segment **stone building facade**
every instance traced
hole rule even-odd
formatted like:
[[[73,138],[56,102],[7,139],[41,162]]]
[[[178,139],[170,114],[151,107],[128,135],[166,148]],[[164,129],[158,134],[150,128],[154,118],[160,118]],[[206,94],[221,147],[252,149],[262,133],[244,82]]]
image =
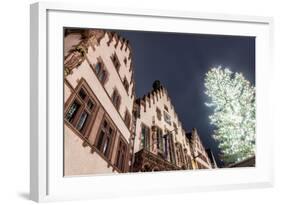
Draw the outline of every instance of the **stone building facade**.
[[[132,137],[132,112],[135,99],[135,95],[131,54],[131,49],[127,41],[114,33],[101,30],[95,30],[65,29],[64,40],[64,132],[64,175],[80,175],[119,172],[128,172],[130,168]]]
[[[155,81],[153,85],[153,89],[146,95],[136,100],[134,111],[136,124],[134,138],[134,156],[132,172],[143,171],[164,171],[186,169],[196,169],[211,168],[211,164],[205,149],[202,144],[196,129],[192,129],[192,132],[186,133],[168,94],[168,91],[160,83],[160,81]]]
[[[186,133],[168,96],[167,90],[156,81],[151,92],[142,98],[136,99],[134,78],[132,62],[132,49],[128,41],[114,32],[95,29],[65,29],[64,34],[64,176],[95,174],[118,173],[144,171],[153,171],[206,168],[211,168],[210,161],[195,129],[190,133]]]

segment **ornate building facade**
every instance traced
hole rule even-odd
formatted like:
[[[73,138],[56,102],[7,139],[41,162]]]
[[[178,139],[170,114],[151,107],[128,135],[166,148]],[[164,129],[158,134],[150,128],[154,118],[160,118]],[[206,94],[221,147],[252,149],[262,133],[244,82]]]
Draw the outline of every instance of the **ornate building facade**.
[[[153,90],[142,98],[136,99],[135,86],[132,63],[132,50],[128,41],[114,32],[94,29],[65,29],[64,38],[64,176],[77,175],[117,173],[147,171],[211,168],[211,164],[195,128],[190,133],[186,133],[168,96],[167,90],[157,80],[153,86]]]
[[[81,175],[102,173],[123,172],[128,172],[130,168],[132,137],[132,112],[135,99],[135,95],[131,56],[131,49],[128,43],[125,39],[121,38],[115,33],[99,30],[85,29],[87,30],[73,29],[66,29],[64,39],[64,112],[64,175]]]
[[[143,171],[164,171],[186,169],[196,169],[211,168],[211,164],[205,149],[202,144],[196,129],[193,129],[191,133],[186,133],[172,103],[167,90],[160,83],[160,81],[155,81],[153,85],[153,90],[143,97],[136,100],[134,111],[136,124],[134,138],[134,156],[132,172]]]

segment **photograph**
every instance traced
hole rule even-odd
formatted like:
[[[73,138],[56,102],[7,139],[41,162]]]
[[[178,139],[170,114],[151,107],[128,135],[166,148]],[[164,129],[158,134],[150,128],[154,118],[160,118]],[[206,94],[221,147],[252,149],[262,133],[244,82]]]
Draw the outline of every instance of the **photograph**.
[[[204,170],[243,167],[256,167],[256,91],[255,87],[256,63],[256,36],[215,35],[209,34],[130,30],[120,30],[104,28],[87,28],[63,27],[63,34],[63,115],[63,176],[107,175],[111,174],[166,171],[185,171],[188,175],[190,170]]]

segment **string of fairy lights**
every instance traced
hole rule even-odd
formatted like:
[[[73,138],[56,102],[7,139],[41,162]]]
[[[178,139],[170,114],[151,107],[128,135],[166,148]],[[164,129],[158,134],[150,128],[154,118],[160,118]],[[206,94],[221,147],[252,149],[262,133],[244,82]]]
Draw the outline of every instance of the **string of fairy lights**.
[[[255,87],[251,85],[249,81],[245,79],[241,73],[233,73],[230,69],[218,67],[210,69],[206,74],[205,79],[205,94],[210,98],[210,102],[206,103],[207,106],[213,108],[213,112],[209,117],[210,123],[216,127],[213,134],[213,138],[217,140],[222,154],[222,160],[226,163],[232,163],[237,162],[252,156],[255,154],[255,110],[256,106],[255,101]]]

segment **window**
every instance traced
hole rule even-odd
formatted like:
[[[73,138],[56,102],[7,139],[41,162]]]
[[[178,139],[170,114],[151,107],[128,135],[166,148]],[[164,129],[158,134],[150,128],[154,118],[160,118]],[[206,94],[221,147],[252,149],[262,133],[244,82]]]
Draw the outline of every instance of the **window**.
[[[117,90],[116,88],[113,92],[111,99],[116,109],[119,110],[120,105],[121,101],[121,96],[120,96],[118,91]]]
[[[123,83],[124,87],[128,94],[129,88],[129,84],[126,78],[124,77]]]
[[[164,144],[163,149],[163,155],[164,159],[170,161],[170,139],[172,136],[170,135],[172,134],[167,131],[169,130],[165,130],[165,135],[162,136]]]
[[[114,130],[110,124],[108,123],[107,119],[104,119],[100,126],[100,130],[98,136],[96,144],[97,149],[105,156],[108,158],[109,156],[110,149],[113,139],[114,134]]]
[[[111,59],[113,63],[113,64],[115,67],[117,71],[119,71],[120,65],[120,63],[116,54],[115,52],[111,57]]]
[[[179,149],[180,151],[180,160],[183,165],[184,163],[184,158],[182,146],[180,145]]]
[[[164,110],[164,118],[165,122],[169,124],[170,126],[171,124],[171,119],[170,115],[166,112]]]
[[[164,146],[163,148],[163,142],[164,138],[163,137],[163,133],[161,129],[159,128],[158,127],[156,131],[157,141],[157,148],[160,152],[164,152],[163,151]]]
[[[107,77],[107,73],[105,69],[104,64],[100,62],[98,62],[94,67],[94,71],[97,76],[97,77],[102,84],[104,83]]]
[[[85,88],[81,87],[77,94],[76,93],[74,99],[67,112],[65,116],[65,119],[70,123],[82,134],[85,135],[89,124],[89,122],[93,114],[94,108],[95,110],[96,105],[95,101],[88,95]]]
[[[141,138],[142,144],[144,149],[150,150],[150,131],[149,127],[148,127],[143,124],[142,123],[141,130]]]
[[[157,118],[160,122],[162,117],[161,110],[159,108],[156,108],[156,109]]]
[[[120,140],[118,144],[117,153],[117,155],[115,165],[117,168],[124,172],[125,168],[126,155],[127,151],[127,146],[125,142],[120,138]]]
[[[164,107],[164,108],[168,113],[168,108],[165,104]]]
[[[176,153],[179,164],[184,164],[184,159],[182,147],[180,144],[177,144],[176,147]]]
[[[124,119],[126,126],[130,129],[131,118],[130,113],[126,110]]]
[[[178,129],[176,123],[174,121],[173,126],[176,134],[178,134]]]
[[[125,56],[124,60],[124,64],[127,65],[127,58]]]
[[[188,167],[189,169],[193,169],[192,162],[192,160],[190,156],[188,156]]]

